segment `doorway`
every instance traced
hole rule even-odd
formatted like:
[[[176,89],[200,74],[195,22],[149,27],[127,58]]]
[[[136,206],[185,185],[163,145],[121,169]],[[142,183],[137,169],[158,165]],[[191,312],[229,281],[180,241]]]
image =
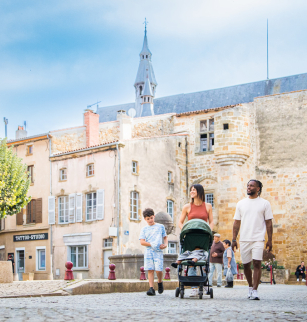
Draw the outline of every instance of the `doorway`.
[[[109,266],[110,262],[108,258],[108,257],[112,256],[112,250],[105,250],[104,252],[103,250],[104,256],[104,278],[107,279],[109,275]]]
[[[24,280],[23,279],[23,274],[25,271],[25,251],[23,250],[16,250],[17,258],[17,262],[16,260],[17,265],[16,272],[18,274],[19,280],[20,281]]]

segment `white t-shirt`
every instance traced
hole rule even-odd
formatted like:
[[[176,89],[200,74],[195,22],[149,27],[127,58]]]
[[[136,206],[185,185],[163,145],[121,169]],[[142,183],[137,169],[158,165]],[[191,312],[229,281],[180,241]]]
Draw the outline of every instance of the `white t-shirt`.
[[[265,220],[273,219],[273,216],[270,203],[266,200],[262,198],[258,197],[254,199],[251,199],[247,197],[237,203],[235,216],[234,217],[235,220],[241,220],[240,233],[240,241],[264,241],[265,239],[266,227]]]

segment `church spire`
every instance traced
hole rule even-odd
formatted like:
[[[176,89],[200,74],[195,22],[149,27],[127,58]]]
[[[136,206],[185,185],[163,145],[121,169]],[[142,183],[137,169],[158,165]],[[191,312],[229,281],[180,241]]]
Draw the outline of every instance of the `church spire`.
[[[157,84],[154,73],[151,60],[152,54],[148,47],[147,32],[147,26],[148,22],[145,17],[145,29],[143,45],[142,49],[140,53],[140,61],[136,79],[134,84],[136,96],[136,106],[137,116],[142,116],[142,107],[145,86],[146,84],[146,91],[151,93],[152,99],[154,98]]]

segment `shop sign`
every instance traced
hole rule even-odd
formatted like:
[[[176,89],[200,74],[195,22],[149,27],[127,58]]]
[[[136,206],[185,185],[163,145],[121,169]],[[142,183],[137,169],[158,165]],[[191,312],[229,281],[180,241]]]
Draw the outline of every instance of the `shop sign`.
[[[32,234],[18,235],[14,235],[13,237],[13,241],[15,242],[22,241],[26,241],[43,240],[48,240],[48,233],[42,233],[38,234]]]

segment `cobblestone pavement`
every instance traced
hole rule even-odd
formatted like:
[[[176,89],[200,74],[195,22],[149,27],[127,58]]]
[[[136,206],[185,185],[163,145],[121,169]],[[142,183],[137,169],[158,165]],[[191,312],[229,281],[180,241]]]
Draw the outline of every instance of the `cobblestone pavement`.
[[[205,296],[202,300],[195,298],[175,298],[174,291],[166,291],[161,295],[149,297],[144,293],[120,293],[57,297],[22,298],[0,299],[0,321],[7,321],[65,321],[71,320],[78,321],[133,321],[185,321],[205,319],[212,321],[264,321],[269,319],[273,321],[307,321],[307,287],[299,286],[275,285],[261,285],[259,291],[261,301],[252,301],[247,299],[247,287],[239,286],[232,289],[214,288],[214,299]]]
[[[31,295],[40,294],[51,293],[58,290],[63,288],[70,284],[69,282],[62,280],[55,281],[55,280],[40,281],[38,280],[36,281],[30,281],[20,282],[6,283],[0,284],[0,297],[11,296],[16,296]]]

